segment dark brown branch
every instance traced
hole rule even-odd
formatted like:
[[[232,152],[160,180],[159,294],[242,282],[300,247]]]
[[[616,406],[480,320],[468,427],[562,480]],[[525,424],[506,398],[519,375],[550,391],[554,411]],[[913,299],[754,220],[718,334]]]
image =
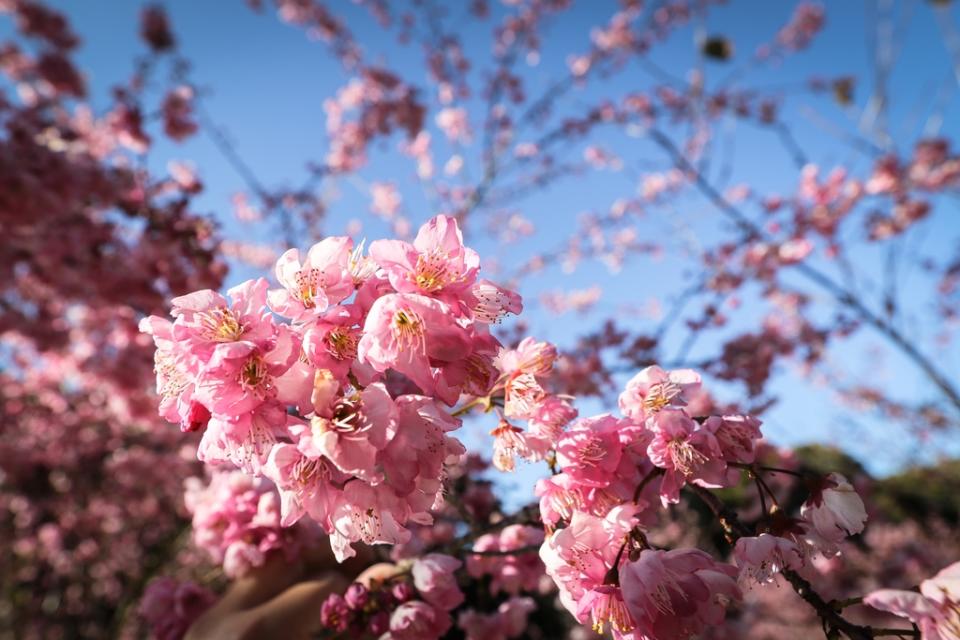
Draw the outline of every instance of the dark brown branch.
[[[877,636],[876,631],[887,632],[891,630],[876,630],[869,627],[855,624],[847,620],[828,602],[815,591],[808,581],[792,570],[784,569],[782,574],[799,596],[812,606],[828,628],[842,632],[852,640],[871,640]],[[717,517],[731,544],[741,537],[751,537],[755,534],[738,519],[737,515],[709,490],[692,484],[686,485]],[[911,629],[898,632],[907,637],[917,637]],[[892,635],[886,633],[880,635]]]
[[[959,412],[960,410],[960,393],[926,356],[919,351],[915,345],[886,320],[874,312],[855,296],[827,275],[805,262],[801,262],[792,267],[800,274],[829,293],[837,302],[855,312],[860,319],[886,337],[917,365]],[[669,155],[677,167],[690,177],[694,184],[718,210],[732,220],[747,237],[766,240],[770,239],[767,233],[717,191],[689,161],[668,136],[654,127],[648,130],[649,137]]]

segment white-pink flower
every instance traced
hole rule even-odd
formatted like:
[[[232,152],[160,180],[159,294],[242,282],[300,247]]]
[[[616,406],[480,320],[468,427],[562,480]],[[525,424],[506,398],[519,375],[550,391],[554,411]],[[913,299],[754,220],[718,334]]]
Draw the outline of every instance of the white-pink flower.
[[[331,305],[337,304],[354,292],[354,281],[349,269],[349,262],[354,242],[348,237],[328,237],[311,247],[304,262],[300,263],[298,249],[291,249],[282,254],[276,265],[276,277],[283,288],[269,291],[270,307],[280,315],[295,321],[307,320],[323,312]]]
[[[619,398],[619,406],[623,414],[639,422],[667,407],[679,407],[684,405],[687,399],[699,389],[701,382],[700,376],[694,371],[686,369],[666,371],[657,366],[650,366],[640,371],[628,382],[624,391]]]
[[[875,591],[864,597],[864,603],[873,607],[908,619],[919,627],[922,640],[960,640],[960,561],[945,568],[932,578],[923,581],[920,586],[920,592],[886,589]]]
[[[733,554],[735,561],[741,572],[741,577],[747,577],[760,583],[767,583],[772,581],[776,575],[786,569],[799,570],[804,564],[804,556],[802,551],[793,541],[762,532],[758,537],[745,537],[737,540]]]
[[[863,502],[852,485],[841,474],[830,473],[823,481],[821,485],[801,507],[801,516],[813,526],[817,533],[829,542],[838,543],[847,537],[863,531],[867,516]]]

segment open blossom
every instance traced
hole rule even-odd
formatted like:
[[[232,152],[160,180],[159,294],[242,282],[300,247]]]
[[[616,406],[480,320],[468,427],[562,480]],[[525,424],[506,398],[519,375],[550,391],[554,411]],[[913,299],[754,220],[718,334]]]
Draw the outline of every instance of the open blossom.
[[[566,426],[577,417],[578,413],[576,408],[565,399],[557,396],[549,395],[542,400],[534,409],[529,419],[530,432],[532,436],[545,439],[552,445],[557,442]]]
[[[553,526],[562,520],[570,520],[576,511],[586,511],[583,507],[583,498],[579,490],[579,486],[571,477],[564,473],[560,473],[547,478],[538,480],[535,486],[535,493],[540,499],[540,508],[541,518],[545,524]]]
[[[549,343],[536,341],[526,337],[515,349],[501,349],[493,363],[502,374],[504,394],[504,414],[511,418],[530,420],[539,417],[542,425],[537,434],[539,443],[530,443],[535,450],[551,448],[561,429],[573,417],[556,404],[557,400],[541,386],[540,379],[550,376],[557,354],[556,347]]]
[[[311,419],[310,426],[299,439],[298,448],[310,458],[325,457],[341,471],[371,482],[378,481],[382,474],[376,469],[376,454],[385,448],[396,432],[398,419],[396,406],[382,383],[376,383],[349,397],[340,397],[322,409]]]
[[[331,481],[336,475],[333,464],[322,458],[309,458],[301,453],[294,445],[282,443],[273,447],[263,470],[264,475],[273,481],[279,490],[281,501],[281,523],[285,526],[290,526],[304,516],[308,515],[325,528],[329,528],[328,522],[334,505],[340,494]]]
[[[620,567],[620,584],[627,609],[635,625],[634,637],[654,640],[684,640],[702,632],[708,625],[718,625],[723,621],[727,604],[741,597],[735,578],[737,572],[734,567],[717,562],[707,554],[697,549],[678,549],[670,551],[647,550],[641,552],[637,560]]]
[[[208,361],[216,347],[225,344],[244,342],[265,350],[272,349],[277,330],[266,307],[268,282],[262,278],[243,283],[228,290],[229,301],[218,293],[211,290],[203,290],[173,299],[171,313],[176,318],[172,333],[174,339],[202,361]]]
[[[557,459],[566,474],[582,485],[604,487],[610,484],[619,465],[623,450],[619,434],[621,422],[609,414],[592,418],[579,420],[574,427],[567,431],[559,441],[557,448]]]
[[[870,606],[908,619],[919,627],[922,640],[960,640],[960,561],[943,569],[937,575],[922,582],[920,586],[920,592],[888,589],[877,590],[864,597],[864,603]]]
[[[756,537],[747,537],[737,540],[733,554],[742,576],[746,576],[762,584],[772,581],[776,575],[785,569],[799,570],[804,564],[804,554],[793,541],[766,533],[763,533]]]
[[[338,380],[341,385],[347,385],[351,373],[359,379],[362,384],[367,384],[376,377],[371,368],[357,360],[359,342],[361,337],[361,328],[354,326],[358,320],[354,312],[326,314],[324,319],[312,322],[304,334],[302,343],[303,355],[310,369],[325,372],[321,375]]]
[[[640,371],[628,382],[624,391],[619,398],[619,406],[624,415],[640,422],[666,407],[681,407],[699,389],[701,382],[700,376],[692,370],[685,369],[668,372],[657,366],[650,366]]]
[[[580,601],[591,591],[606,585],[611,569],[616,569],[615,565],[618,560],[622,563],[626,560],[626,556],[618,552],[636,522],[632,507],[624,506],[615,507],[603,518],[575,511],[568,526],[547,536],[540,550],[540,556],[543,561],[547,572],[557,584],[561,603],[582,623],[597,623],[592,612],[580,609]]]
[[[464,601],[464,596],[457,584],[455,573],[463,564],[460,560],[444,554],[432,553],[417,559],[414,563],[411,571],[415,587],[424,600],[440,609],[448,611],[455,608]]]
[[[500,423],[490,434],[494,437],[493,452],[493,464],[499,471],[512,472],[515,468],[515,457],[527,458],[531,455],[525,432],[520,428],[502,419]]]
[[[399,414],[398,432],[381,454],[384,468],[386,472],[385,483],[401,496],[427,489],[426,484],[431,484],[434,495],[439,489],[444,465],[457,461],[465,450],[460,440],[446,434],[460,427],[460,420],[449,415],[436,401],[422,396],[409,395],[399,397],[396,402]]]
[[[330,537],[331,546],[338,561],[342,561],[356,554],[350,543],[361,541],[367,544],[394,544],[403,543],[409,540],[411,533],[401,525],[406,520],[408,506],[398,497],[387,491],[379,490],[360,480],[351,480],[345,484],[334,505],[330,517],[333,527]]]
[[[629,639],[635,625],[625,603],[621,589],[618,585],[602,584],[586,592],[579,602],[578,615],[581,619],[589,618],[594,631],[601,635],[608,627],[612,636],[618,640],[625,638]]]
[[[271,308],[280,315],[295,321],[305,320],[325,311],[329,306],[339,303],[353,293],[355,286],[348,266],[354,242],[348,237],[328,237],[311,247],[304,262],[300,263],[298,249],[291,249],[282,254],[276,265],[276,277],[283,288],[270,291],[269,298]]]
[[[502,318],[509,314],[519,315],[523,307],[520,295],[515,292],[484,279],[479,279],[470,291],[470,311],[476,321],[491,324],[499,322]]]
[[[210,418],[210,412],[204,405],[194,399],[196,371],[201,367],[198,361],[187,351],[179,349],[173,336],[173,323],[166,319],[154,315],[140,320],[139,330],[152,336],[156,348],[154,355],[154,369],[157,393],[160,397],[159,410],[160,416],[173,423],[179,423],[183,431],[198,431],[204,428]]]
[[[457,361],[472,350],[469,333],[456,319],[447,305],[438,300],[415,294],[389,294],[381,297],[375,302],[367,317],[358,347],[359,359],[381,372],[391,368],[407,376],[427,394],[437,391],[437,374],[432,367]],[[455,403],[460,391],[452,388],[442,398],[450,404]]]
[[[679,409],[664,409],[656,414],[649,424],[654,435],[647,450],[651,463],[665,470],[660,490],[661,499],[664,505],[679,502],[679,490],[689,481],[708,486],[721,486],[724,472],[726,468],[717,439],[709,430],[698,428],[698,424]]]
[[[530,417],[538,404],[546,397],[546,393],[532,373],[516,371],[509,375],[504,384],[504,412],[506,416],[513,418],[526,419]]]
[[[829,542],[838,543],[847,537],[863,531],[867,516],[863,502],[851,484],[840,474],[832,473],[823,479],[822,484],[804,504],[801,510],[802,517],[813,526],[817,533]]]
[[[703,424],[704,429],[713,433],[717,441],[725,461],[748,464],[754,462],[758,443],[762,437],[760,429],[761,422],[757,419],[746,415],[726,415],[724,416],[711,416]]]
[[[394,289],[401,293],[415,293],[442,298],[454,303],[465,298],[474,284],[479,267],[479,255],[474,251],[464,246],[461,232],[455,219],[447,216],[437,216],[421,228],[412,245],[399,240],[379,240],[372,243],[369,250],[370,257],[385,270]]]
[[[276,378],[287,371],[297,357],[294,334],[285,327],[278,331],[278,338],[269,350],[262,349],[256,343],[245,341],[223,343],[216,346],[197,380],[196,396],[213,414],[238,415],[251,411],[276,396]]]
[[[286,434],[287,417],[282,407],[274,403],[265,403],[253,411],[232,417],[217,415],[211,417],[198,447],[197,455],[198,459],[210,465],[233,465],[248,473],[257,475],[261,472],[273,445]]]

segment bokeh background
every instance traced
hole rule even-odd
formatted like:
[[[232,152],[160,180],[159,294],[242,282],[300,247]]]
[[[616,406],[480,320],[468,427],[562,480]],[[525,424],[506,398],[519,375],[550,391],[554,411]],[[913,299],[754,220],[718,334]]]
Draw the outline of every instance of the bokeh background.
[[[960,133],[960,10],[952,1],[782,2],[427,2],[308,2],[164,2],[176,45],[162,48],[141,33],[146,2],[47,1],[80,39],[75,47],[36,35],[56,28],[23,26],[31,2],[2,0],[0,28],[4,131],[2,237],[3,424],[0,428],[0,556],[2,637],[105,637],[138,630],[132,609],[147,579],[166,566],[198,565],[185,531],[181,481],[198,473],[189,436],[153,417],[149,346],[134,328],[143,313],[164,313],[168,297],[204,286],[223,288],[268,272],[282,250],[341,233],[371,240],[409,233],[438,212],[456,214],[491,279],[511,283],[525,298],[524,314],[501,327],[506,338],[522,333],[553,341],[568,352],[566,375],[584,413],[614,410],[617,392],[642,363],[703,368],[719,401],[759,410],[773,445],[804,448],[813,464],[839,460],[862,478],[889,478],[876,490],[890,522],[914,522],[884,538],[894,557],[919,526],[956,543],[959,406],[931,379],[930,367],[953,388],[960,383],[957,320],[960,247],[956,159],[949,145]],[[372,70],[390,72],[421,112],[419,125],[385,119],[346,166],[338,158],[337,114],[355,118],[349,93]],[[846,299],[816,284],[783,258],[763,267],[745,266],[760,240],[745,236],[703,185],[770,235],[773,252],[787,240],[806,243],[802,261],[838,284]],[[922,141],[947,141],[935,186],[878,187],[888,160],[909,174]],[[50,50],[65,55],[82,79],[82,93],[50,82],[66,73],[23,61]],[[498,481],[508,504],[521,506],[542,469],[530,465]],[[168,95],[183,90],[189,132],[164,133]],[[127,171],[142,193],[136,204],[100,185]],[[474,419],[462,437],[475,450],[488,453],[490,423]],[[881,222],[921,199],[928,210],[889,233]],[[73,153],[71,143],[87,146],[62,167],[17,145],[35,144],[52,153]],[[683,170],[653,129],[681,151],[703,184]],[[78,210],[95,222],[97,231],[70,231]],[[532,13],[536,24],[509,37],[511,21]],[[874,314],[871,324],[850,300]],[[446,118],[467,123],[458,133]],[[153,234],[166,224],[177,233]]]

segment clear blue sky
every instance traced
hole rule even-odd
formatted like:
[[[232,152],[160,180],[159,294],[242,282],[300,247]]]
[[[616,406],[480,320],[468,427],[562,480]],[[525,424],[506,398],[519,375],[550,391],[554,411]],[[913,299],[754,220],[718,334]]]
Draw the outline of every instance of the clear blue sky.
[[[301,185],[307,160],[322,158],[327,150],[322,102],[346,82],[347,76],[322,43],[310,41],[300,30],[279,22],[271,9],[256,15],[239,0],[208,2],[173,0],[167,3],[182,52],[193,62],[192,80],[207,91],[206,109],[231,134],[241,155],[265,184]],[[864,32],[869,2],[828,1],[827,26],[811,48],[775,68],[751,72],[741,86],[781,89],[787,96],[789,119],[808,155],[828,170],[838,162],[863,171],[868,160],[838,141],[814,119],[851,129],[872,90],[869,41]],[[611,314],[627,325],[650,323],[630,310],[658,298],[666,307],[692,274],[690,258],[679,249],[660,260],[636,258],[618,275],[599,264],[587,264],[569,276],[555,269],[525,281],[522,292],[528,302],[527,318],[535,335],[565,343]],[[874,470],[883,473],[917,456],[928,459],[942,451],[960,453],[956,437],[947,437],[918,451],[891,428],[840,407],[829,391],[785,369],[773,388],[783,399],[767,416],[767,434],[775,443],[792,444],[814,440],[833,442],[851,449]],[[611,131],[594,138],[623,157],[633,174],[606,172],[566,181],[516,204],[514,208],[539,226],[535,238],[504,248],[481,232],[471,235],[471,243],[486,256],[498,256],[504,265],[516,264],[532,253],[560,246],[583,212],[604,212],[615,199],[635,192],[637,175],[650,166],[666,167],[664,156],[644,141]],[[904,44],[890,81],[892,134],[896,148],[908,150],[933,113],[941,115],[941,132],[956,139],[960,131],[956,77],[929,3],[898,3],[898,24],[906,26]],[[129,76],[134,53],[142,50],[136,34],[141,2],[86,2],[62,0],[52,3],[68,13],[84,42],[77,57],[100,104],[109,87]],[[707,86],[747,59],[760,42],[769,41],[793,11],[794,2],[734,1],[712,10],[708,21],[680,30],[652,56],[661,67],[680,77],[694,64],[694,30],[728,36],[735,43],[734,65],[707,65]],[[389,232],[368,214],[369,197],[364,186],[370,181],[391,180],[401,186],[407,212],[418,223],[433,214],[413,174],[413,164],[395,152],[396,139],[390,139],[357,176],[320,186],[329,203],[328,234],[342,233],[352,219],[364,220],[364,234],[373,240]],[[246,186],[205,134],[180,145],[161,143],[150,152],[150,165],[161,169],[169,159],[185,159],[197,166],[206,186],[197,208],[218,217],[228,237],[271,241],[264,229],[243,227],[232,220],[230,198]],[[798,173],[770,133],[731,120],[723,126],[736,133],[736,146],[726,149],[734,167],[728,185],[746,182],[768,192],[792,193]],[[616,4],[611,1],[580,2],[547,30],[540,65],[530,73],[530,94],[563,72],[567,53],[587,50],[587,25],[603,20]],[[867,334],[829,356],[844,370],[868,376],[875,385],[898,388],[907,398],[931,396],[925,382],[893,355],[878,361],[863,356],[878,342]],[[347,2],[332,2],[369,54],[429,90],[419,47],[396,48],[362,10]],[[684,232],[699,235],[709,244],[720,230],[715,212],[700,198],[686,197],[677,201],[678,211],[659,209],[637,228],[648,239],[678,246]],[[904,269],[902,286],[914,315],[907,329],[923,337],[924,350],[935,353],[942,369],[956,378],[960,372],[957,348],[935,348],[928,328],[932,301],[919,285],[930,286],[914,269]],[[959,229],[956,200],[950,198],[911,242],[915,255],[943,259],[957,248]],[[553,317],[536,303],[541,291],[589,287],[596,282],[605,290],[599,305],[588,314]],[[861,78],[853,108],[843,109],[828,97],[796,96],[793,89],[815,74],[829,76],[848,74]],[[654,86],[649,74],[632,67],[613,80],[574,94],[562,107],[570,112],[606,93],[614,97]],[[477,52],[481,70],[489,59],[489,23],[462,19],[460,32],[468,53]],[[761,308],[749,302],[729,331],[749,326]],[[881,267],[877,256],[866,252],[857,261],[867,270]],[[451,150],[437,142],[433,148],[439,170]],[[242,267],[231,274],[230,284],[252,274]],[[465,105],[475,117],[482,101],[476,96]],[[699,346],[706,355],[719,343],[711,337]],[[465,155],[476,176],[476,147]],[[678,345],[684,333],[668,335],[668,344]],[[721,396],[737,391],[717,386]],[[677,230],[682,218],[687,230]]]

